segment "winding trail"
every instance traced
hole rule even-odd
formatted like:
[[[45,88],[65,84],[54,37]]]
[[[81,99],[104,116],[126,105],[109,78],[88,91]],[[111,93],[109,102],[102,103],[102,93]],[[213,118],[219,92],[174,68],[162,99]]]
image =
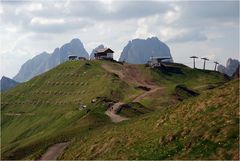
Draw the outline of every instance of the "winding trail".
[[[128,118],[121,116],[116,114],[119,109],[120,109],[122,104],[124,103],[120,102],[117,102],[119,103],[116,103],[112,106],[109,108],[108,109],[105,113],[107,115],[111,118],[112,121],[116,123],[119,122],[126,120],[128,120]]]
[[[42,156],[39,160],[55,160],[62,154],[64,150],[67,146],[69,142],[65,142],[61,143],[55,144],[54,145],[48,148],[48,149]]]
[[[158,92],[163,93],[164,89],[164,87],[161,87],[156,84],[151,78],[151,76],[147,76],[143,74],[141,70],[134,65],[129,64],[125,64],[117,69],[110,65],[105,63],[106,64],[102,64],[102,66],[104,69],[110,73],[114,73],[114,74],[118,75],[121,80],[129,84],[134,84],[137,86],[144,86],[150,89],[149,91],[146,91],[139,95],[135,97],[132,101],[133,102],[138,102],[145,97],[151,94],[160,91]],[[116,103],[105,112],[105,114],[109,116],[112,120],[114,122],[120,122],[129,119],[116,114],[120,107],[123,103],[119,102],[117,103]]]
[[[150,90],[143,93],[135,98],[134,98],[132,102],[138,102],[145,97],[149,95],[158,91],[162,92],[163,91],[163,87],[155,86],[148,86],[146,87],[150,88]]]

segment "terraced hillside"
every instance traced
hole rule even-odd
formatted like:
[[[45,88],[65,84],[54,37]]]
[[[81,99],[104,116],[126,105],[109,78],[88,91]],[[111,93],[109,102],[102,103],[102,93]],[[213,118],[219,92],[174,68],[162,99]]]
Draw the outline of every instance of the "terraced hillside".
[[[207,155],[201,156],[186,154],[179,150],[178,153],[172,151],[170,156],[156,149],[155,144],[156,139],[164,135],[172,135],[174,131],[170,130],[184,129],[186,120],[185,117],[180,117],[174,122],[170,122],[166,128],[162,127],[150,134],[147,131],[153,128],[153,122],[157,123],[163,115],[167,118],[173,115],[178,115],[177,109],[182,109],[188,104],[192,104],[202,98],[209,99],[206,95],[206,92],[212,92],[219,89],[209,90],[217,87],[229,79],[219,73],[211,71],[194,70],[179,64],[171,64],[165,69],[151,69],[142,65],[118,64],[120,63],[105,61],[69,61],[45,73],[2,94],[1,101],[1,116],[2,138],[1,153],[2,159],[40,159],[49,147],[58,143],[67,143],[67,147],[64,151],[64,155],[58,156],[63,159],[148,159],[170,158],[174,157],[172,153],[176,153],[178,157],[186,158],[190,157],[194,158],[207,157]],[[118,123],[113,123],[110,117],[105,114],[107,110],[113,107],[117,103],[121,104],[116,111],[118,116],[128,117],[128,120]],[[201,95],[196,97],[184,94],[187,91],[176,90],[176,85],[183,84],[189,89]],[[237,100],[235,99],[236,104],[226,103],[223,107],[233,106],[233,110],[236,110]],[[128,142],[128,138],[139,138],[138,142],[132,141]],[[201,118],[208,118],[208,114],[202,113]],[[180,102],[185,100],[176,107],[174,107],[176,103]],[[202,120],[202,122],[208,123],[209,120]],[[180,123],[181,126],[177,127],[175,123]],[[185,110],[184,116],[190,111]],[[191,107],[192,116],[194,106]],[[165,145],[158,149],[165,149]],[[199,128],[193,128],[198,132]],[[166,146],[167,152],[170,146]],[[231,151],[233,147],[228,147]],[[226,94],[230,97],[231,93]],[[145,150],[144,146],[148,146]]]

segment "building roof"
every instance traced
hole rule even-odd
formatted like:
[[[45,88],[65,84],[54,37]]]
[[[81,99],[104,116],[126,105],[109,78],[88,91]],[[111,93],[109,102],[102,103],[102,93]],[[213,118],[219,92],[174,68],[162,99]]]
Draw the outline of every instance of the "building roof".
[[[156,60],[161,61],[162,60],[173,59],[170,57],[150,57],[150,60]]]
[[[192,56],[189,58],[199,58],[196,56]]]
[[[75,55],[69,55],[68,58],[77,58],[77,56]]]
[[[94,52],[97,53],[102,53],[107,52],[114,53],[113,50],[112,50],[109,48],[100,48],[102,49],[98,49]]]

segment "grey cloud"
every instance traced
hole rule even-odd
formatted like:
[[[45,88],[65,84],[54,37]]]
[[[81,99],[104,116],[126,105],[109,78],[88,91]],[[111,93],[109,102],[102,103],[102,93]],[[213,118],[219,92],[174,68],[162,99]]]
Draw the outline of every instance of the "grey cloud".
[[[10,5],[6,5],[2,6],[3,8],[3,13],[1,15],[1,21],[5,24],[12,24],[19,25],[26,24],[26,22],[28,22],[31,18],[31,14],[28,12],[22,12],[16,13],[17,10],[23,6],[21,5],[17,5],[14,4]]]
[[[101,21],[102,20],[112,20],[138,18],[147,16],[155,14],[160,14],[172,9],[172,8],[169,4],[157,1],[113,1],[111,5],[111,6],[109,6],[100,2],[94,1],[83,2],[79,1],[72,1],[68,6],[70,10],[71,10],[73,15],[82,17],[86,17],[97,20]],[[112,6],[112,10],[111,9]]]
[[[25,29],[26,31],[28,30],[41,33],[60,33],[65,32],[69,30],[72,30],[84,28],[93,24],[91,21],[85,20],[79,20],[81,21],[75,20],[66,20],[64,23],[60,24],[28,24]]]
[[[171,39],[166,42],[171,43],[179,43],[194,42],[203,41],[207,40],[207,36],[203,33],[200,31],[195,30],[191,30],[186,33]]]
[[[169,4],[161,2],[155,1],[134,1],[130,2],[124,1],[113,1],[111,5],[112,11],[107,4],[96,1],[71,1],[65,4],[65,1],[59,2],[50,1],[46,2],[40,1],[35,2],[33,1],[28,1],[23,3],[14,3],[16,2],[8,3],[4,3],[4,14],[1,16],[3,21],[6,25],[13,24],[23,31],[29,31],[42,33],[45,32],[54,33],[65,32],[69,30],[86,27],[92,24],[94,20],[96,24],[100,21],[110,21],[135,19],[155,14],[161,14],[167,11],[172,9]],[[81,22],[67,21],[67,23],[55,25],[51,24],[47,25],[34,25],[30,24],[32,18],[34,17],[49,18],[49,19],[53,18],[56,19],[60,18],[66,20],[80,18],[85,20]],[[30,11],[24,10],[29,6],[34,3],[38,3],[42,4],[42,10]],[[62,7],[54,7],[55,4],[58,4]],[[21,10],[17,13],[16,15],[16,10]]]
[[[9,8],[10,12],[13,12],[16,8],[20,8],[34,3],[41,3],[43,7],[42,10],[29,12],[33,16],[38,16],[51,18],[68,17],[75,17],[88,18],[99,21],[106,20],[118,20],[118,19],[122,20],[127,19],[144,17],[155,14],[161,14],[165,13],[170,10],[174,9],[167,3],[159,1],[112,1],[111,5],[106,4],[99,1],[70,1],[65,6],[63,1],[58,2],[50,1],[39,1],[35,2],[33,1],[29,1],[24,3],[13,3],[15,2],[5,4],[4,7]],[[63,6],[60,8],[54,7],[54,4],[59,4]],[[10,18],[4,20],[11,21],[14,15],[11,15],[10,14]],[[19,15],[15,15],[17,17]]]
[[[206,35],[199,33],[207,29],[207,27],[220,25],[227,21],[239,21],[239,1],[216,1],[174,2],[170,3],[155,1],[112,1],[110,10],[107,4],[96,1],[71,1],[67,4],[66,1],[56,1],[58,2],[50,1],[38,1],[35,3],[41,3],[43,7],[42,10],[21,12],[15,14],[14,10],[36,2],[28,2],[24,1],[23,3],[13,2],[12,3],[4,2],[4,13],[0,16],[5,24],[13,24],[20,27],[24,31],[29,31],[43,33],[54,33],[65,32],[70,30],[83,28],[91,25],[96,24],[100,21],[121,21],[131,19],[136,19],[156,14],[160,15],[166,13],[167,11],[174,10],[173,6],[176,5],[180,7],[180,17],[175,22],[171,24],[171,28],[184,28],[192,30],[194,29],[196,33],[187,33],[180,37],[176,37],[174,41],[177,42],[184,41],[184,42],[192,40],[197,41],[202,41],[206,39]],[[63,24],[35,25],[31,25],[30,22],[33,17],[52,18],[59,18],[64,19],[68,22]],[[80,17],[84,21],[67,21],[70,19],[75,19]],[[63,7],[54,7],[55,4],[59,4]],[[161,21],[159,25],[164,25],[165,21]]]
[[[43,9],[42,10],[34,11],[28,11],[24,10],[30,5],[35,3],[30,1],[29,1],[21,3],[17,2],[4,2],[3,5],[4,11],[1,15],[1,22],[2,20],[4,26],[6,27],[10,26],[14,26],[18,28],[22,32],[27,32],[50,33],[54,33],[65,32],[69,30],[80,29],[93,24],[90,20],[86,19],[78,20],[80,19],[65,16],[60,12],[58,12],[62,9],[57,9],[53,7],[53,2],[48,2],[44,3],[40,1],[36,3],[42,3],[43,7]],[[39,24],[31,24],[31,20],[36,17],[51,20],[51,18],[60,18],[65,20],[65,23],[61,24],[47,24],[43,25]],[[56,15],[54,16],[49,16],[47,15],[51,15],[52,12]]]
[[[237,1],[196,1],[194,2],[181,2],[175,3],[180,6],[181,10],[181,17],[178,21],[178,25],[184,26],[188,26],[193,28],[195,27],[202,26],[206,27],[213,26],[222,26],[230,22],[235,24],[236,25],[238,24],[239,20],[239,2]]]
[[[174,23],[170,26],[176,29],[181,28],[186,29],[189,31],[188,32],[184,34],[168,40],[169,43],[183,43],[190,42],[190,41],[194,42],[204,41],[208,39],[206,33],[205,35],[205,31],[207,31],[211,28],[215,28],[216,31],[220,31],[221,34],[221,28],[227,29],[223,26],[230,23],[236,26],[230,26],[233,28],[237,26],[239,26],[239,2],[237,1],[196,1],[192,2],[190,1],[188,2],[178,2],[174,3],[177,4],[180,8],[181,13],[179,19]]]
[[[229,19],[238,18],[239,16],[239,1],[195,1],[197,2],[187,3],[182,3],[181,6],[184,7],[184,14],[185,18],[191,18],[193,17],[197,19],[198,18],[217,19]]]

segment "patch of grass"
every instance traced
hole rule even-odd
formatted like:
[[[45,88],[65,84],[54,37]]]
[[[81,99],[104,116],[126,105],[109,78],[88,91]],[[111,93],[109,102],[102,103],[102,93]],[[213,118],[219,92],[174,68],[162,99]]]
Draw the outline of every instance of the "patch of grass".
[[[203,141],[199,141],[194,147],[193,146],[190,152],[189,153],[190,158],[192,155],[193,157],[194,158],[205,158],[212,154],[213,153],[215,153],[217,148],[218,148],[218,144],[208,140],[201,140]]]
[[[191,89],[190,89],[184,85],[177,85],[175,88],[174,95],[175,95],[177,96],[179,100],[183,100],[188,98],[198,96],[199,94]]]

